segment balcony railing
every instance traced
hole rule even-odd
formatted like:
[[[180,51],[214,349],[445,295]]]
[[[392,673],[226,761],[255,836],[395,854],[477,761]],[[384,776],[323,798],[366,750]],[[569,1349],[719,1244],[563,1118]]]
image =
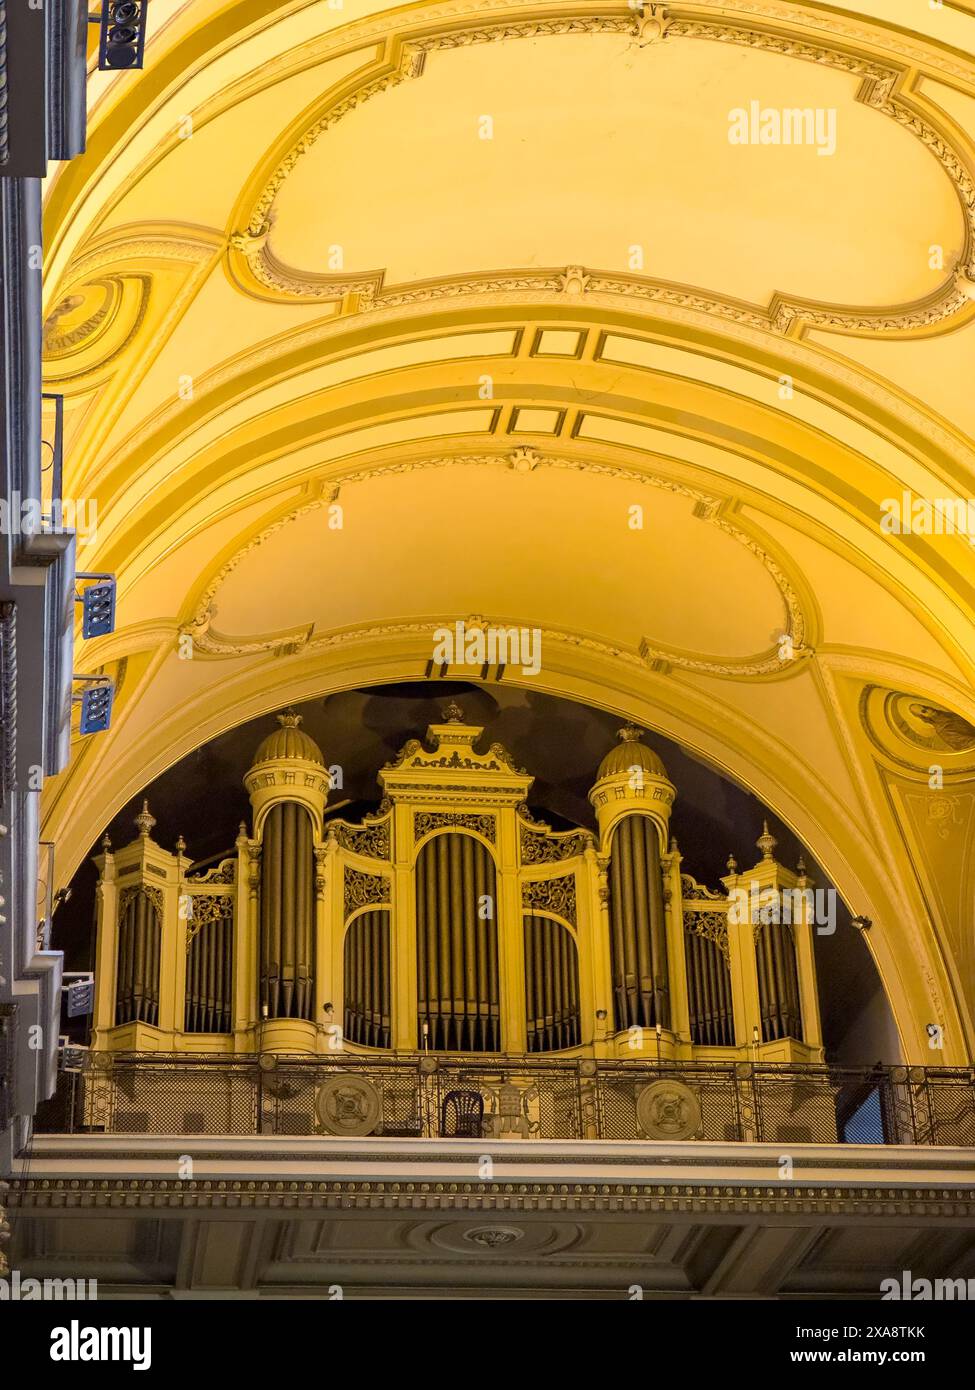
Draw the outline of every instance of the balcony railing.
[[[58,1092],[38,1116],[35,1133],[96,1132],[113,1134],[288,1135],[334,1134],[347,1136],[661,1140],[699,1139],[722,1142],[923,1144],[975,1146],[975,1070],[965,1068],[784,1066],[738,1063],[651,1064],[646,1062],[440,1056],[377,1058],[338,1054],[333,1058],[231,1057],[84,1053],[80,1071],[62,1072]]]

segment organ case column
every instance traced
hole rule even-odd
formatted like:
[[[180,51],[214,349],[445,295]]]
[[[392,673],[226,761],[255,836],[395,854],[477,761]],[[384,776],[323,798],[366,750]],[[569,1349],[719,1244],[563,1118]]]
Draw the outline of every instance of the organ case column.
[[[96,956],[99,974],[92,1047],[111,1050],[157,1050],[174,1046],[179,1027],[176,1021],[176,966],[179,928],[178,909],[179,860],[150,838],[155,822],[146,802],[135,820],[139,838],[113,854],[106,840],[104,853],[95,860],[101,876],[96,896]]]
[[[260,1051],[315,1052],[323,1046],[325,1018],[317,1016],[321,990],[317,973],[327,960],[328,943],[317,939],[322,926],[315,850],[322,848],[323,813],[330,780],[320,749],[300,727],[301,717],[291,712],[277,716],[280,728],[262,741],[244,781],[252,802],[254,835],[260,846],[257,949],[258,1009],[257,1040]]]
[[[639,739],[643,730],[629,724],[619,732],[621,742],[603,759],[590,797],[599,824],[601,853],[608,856],[608,896],[613,1015],[618,1054],[628,1056],[650,1055],[671,1058],[676,1055],[677,1038],[671,1022],[671,992],[667,921],[665,912],[662,859],[667,847],[670,812],[676,792],[659,757]]]

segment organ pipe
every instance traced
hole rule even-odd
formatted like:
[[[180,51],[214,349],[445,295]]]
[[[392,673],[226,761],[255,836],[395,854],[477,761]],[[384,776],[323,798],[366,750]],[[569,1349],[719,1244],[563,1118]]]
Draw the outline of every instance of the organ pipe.
[[[572,936],[561,923],[540,915],[528,915],[524,924],[528,1052],[544,1052],[577,1046],[580,1041],[580,1018],[577,950]]]
[[[755,948],[763,1042],[788,1037],[802,1040],[802,1025],[798,974],[792,932],[787,924],[778,922],[760,925],[755,936]]]
[[[299,1018],[309,1020],[313,1017],[314,945],[314,864],[311,820],[305,808],[294,802],[286,801],[272,805],[264,824],[260,908],[260,1001],[269,1018]]]
[[[226,1033],[232,1031],[233,933],[232,904],[228,900],[225,914],[203,924],[190,941],[187,954],[184,1027],[186,1032],[209,1033]]]
[[[159,910],[148,892],[141,887],[126,900],[119,929],[115,1022],[121,1024],[139,1021],[154,1025],[158,1022],[160,942],[161,927]]]
[[[685,947],[687,967],[688,1000],[692,1040],[695,1044],[713,1046],[733,1046],[735,1041],[731,977],[728,959],[718,942],[688,927],[685,933]]]
[[[482,731],[450,706],[423,742],[413,738],[378,775],[385,796],[379,811],[356,826],[325,811],[333,773],[296,712],[279,715],[280,728],[263,739],[245,779],[254,814],[224,861],[193,864],[180,838],[173,855],[154,842],[148,806],[135,818],[140,837],[116,853],[106,839],[100,859],[95,1047],[131,1047],[133,1023],[145,1023],[134,1045],[151,1048],[158,1028],[167,1047],[222,1052],[231,1033],[243,1050],[321,1054],[326,1045],[314,1011],[333,998],[351,1050],[414,1049],[481,1054],[509,1050],[542,1056],[587,1047],[595,1055],[686,1059],[705,1048],[749,1054],[748,1038],[770,1043],[777,1059],[817,1060],[821,1055],[809,923],[768,922],[743,904],[809,886],[803,864],[795,875],[774,859],[775,841],[766,824],[756,844],[763,858],[742,874],[733,858],[717,893],[686,874],[668,823],[676,791],[658,755],[628,725],[601,762],[590,796],[599,832],[554,830],[533,818],[526,801],[532,781],[498,744],[478,752]],[[196,905],[187,930],[182,907],[184,896]],[[500,949],[509,967],[501,980]]]
[[[645,816],[633,814],[622,817],[613,834],[610,869],[610,915],[613,985],[617,1027],[669,1027],[670,1014],[666,932],[658,839],[654,824]]]
[[[419,1044],[434,1050],[495,1051],[500,1049],[500,1025],[495,873],[494,861],[486,847],[472,836],[451,832],[436,836],[421,848],[416,867],[417,960]],[[481,915],[480,906],[489,902],[491,916]]]
[[[344,1032],[346,1039],[353,1043],[387,1049],[391,1044],[390,1019],[391,1015],[389,911],[385,909],[374,909],[364,913],[350,923],[345,937],[344,954],[345,1001]]]

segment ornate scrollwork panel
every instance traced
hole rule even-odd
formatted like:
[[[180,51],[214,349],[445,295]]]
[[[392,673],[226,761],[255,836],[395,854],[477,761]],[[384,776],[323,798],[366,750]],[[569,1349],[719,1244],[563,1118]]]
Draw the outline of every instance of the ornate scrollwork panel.
[[[414,816],[414,842],[419,841],[432,831],[448,827],[453,827],[475,831],[493,844],[496,840],[496,821],[494,816],[489,814],[441,812],[417,812]]]
[[[530,881],[522,884],[522,904],[524,908],[533,912],[551,912],[563,918],[575,926],[577,922],[575,876],[567,875],[563,877]]]
[[[684,930],[711,941],[721,950],[726,960],[730,958],[728,938],[728,921],[726,912],[713,912],[685,911],[683,915]]]
[[[359,908],[374,905],[381,905],[390,901],[390,880],[385,876],[365,873],[346,866],[344,877],[344,907],[346,919]]]

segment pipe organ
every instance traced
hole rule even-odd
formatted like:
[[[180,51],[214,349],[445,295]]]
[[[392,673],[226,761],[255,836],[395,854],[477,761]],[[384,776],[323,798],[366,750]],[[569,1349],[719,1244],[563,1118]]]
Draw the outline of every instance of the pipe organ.
[[[423,741],[412,738],[378,775],[382,795],[378,810],[354,824],[326,811],[331,779],[321,750],[289,712],[262,742],[244,779],[253,809],[232,850],[212,864],[194,865],[181,838],[171,853],[156,843],[148,806],[136,820],[138,839],[116,852],[106,840],[98,859],[95,1049],[119,1051],[305,1055],[343,1050],[352,1053],[548,1054],[789,1062],[822,1060],[813,953],[810,879],[777,863],[767,825],[757,844],[763,857],[743,874],[733,859],[719,889],[706,887],[685,871],[669,826],[676,791],[660,759],[629,725],[602,761],[590,795],[598,830],[554,831],[526,808],[533,779],[496,743],[479,752],[483,733],[451,705]],[[776,906],[784,896],[809,907],[783,919]]]

